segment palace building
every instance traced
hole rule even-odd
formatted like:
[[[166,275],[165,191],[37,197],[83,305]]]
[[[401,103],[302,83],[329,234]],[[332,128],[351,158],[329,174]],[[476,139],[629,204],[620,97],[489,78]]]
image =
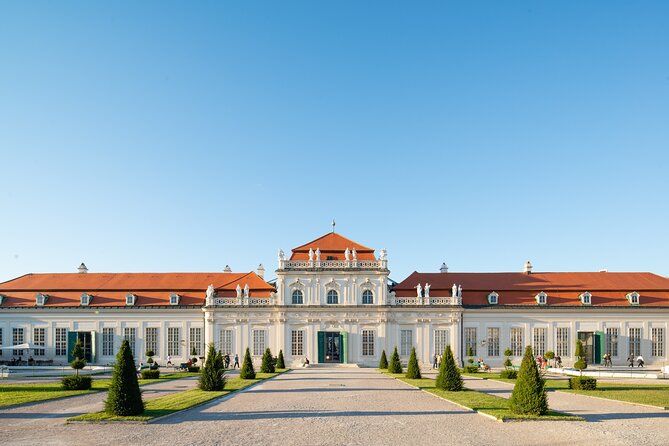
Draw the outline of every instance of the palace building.
[[[262,264],[257,272],[235,273],[228,270],[210,273],[89,273],[82,263],[78,273],[28,274],[0,284],[0,362],[29,357],[42,364],[63,364],[70,361],[74,344],[80,340],[89,363],[106,364],[113,362],[122,339],[127,339],[138,362],[145,359],[144,352],[152,349],[158,362],[164,364],[169,355],[175,364],[203,354],[209,342],[225,353],[242,355],[247,346],[258,361],[268,346],[275,355],[282,349],[288,364],[300,364],[306,357],[313,363],[352,364],[376,367],[383,349],[389,355],[396,346],[405,362],[414,346],[421,362],[428,363],[449,344],[461,363],[470,355],[496,367],[503,364],[505,349],[510,349],[517,364],[527,344],[538,354],[553,350],[567,366],[572,364],[576,339],[583,340],[589,363],[600,363],[603,355],[610,352],[614,364],[623,365],[628,355],[643,355],[648,365],[663,365],[667,360],[666,336],[669,323],[669,279],[652,273],[578,272],[533,272],[529,261],[521,273],[453,273],[443,264],[439,272],[413,273],[399,283],[390,280],[387,253],[360,245],[334,231],[292,250],[288,257],[279,249],[275,281],[265,282]]]

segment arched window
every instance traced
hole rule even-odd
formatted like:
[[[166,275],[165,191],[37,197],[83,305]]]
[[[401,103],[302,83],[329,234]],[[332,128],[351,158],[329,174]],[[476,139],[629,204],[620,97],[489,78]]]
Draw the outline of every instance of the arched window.
[[[362,304],[364,305],[369,304],[373,304],[373,292],[370,290],[364,290],[362,294]]]
[[[292,293],[292,304],[303,304],[303,292],[300,290],[294,290]]]
[[[338,304],[338,292],[335,290],[329,290],[327,294],[327,304]]]

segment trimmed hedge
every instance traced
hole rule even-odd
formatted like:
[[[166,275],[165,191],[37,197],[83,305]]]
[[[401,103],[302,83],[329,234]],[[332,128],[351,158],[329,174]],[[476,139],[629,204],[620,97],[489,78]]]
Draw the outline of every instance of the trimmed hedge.
[[[113,373],[105,405],[105,413],[118,416],[130,416],[139,415],[144,412],[144,405],[139,387],[137,376],[137,372],[132,354],[127,340],[123,340],[119,351],[116,357],[116,364]]]
[[[191,366],[189,367],[188,368],[188,372],[199,373],[200,371],[200,367],[196,366]]]
[[[388,369],[390,373],[398,374],[403,372],[403,371],[400,359],[398,352],[397,347],[395,347],[389,364]]]
[[[92,380],[90,376],[84,376],[75,375],[62,378],[62,384],[64,390],[89,390],[91,387]]]
[[[379,364],[379,369],[388,369],[388,363],[386,355],[385,350],[383,350],[382,353]]]
[[[143,370],[141,371],[141,375],[142,379],[158,379],[160,375],[160,371],[158,370],[154,370],[151,369],[147,370]]]
[[[284,357],[282,350],[280,350],[277,359],[276,364],[276,368],[281,369],[286,369]]]
[[[242,367],[240,371],[240,378],[245,379],[255,379],[256,375],[253,365],[251,356],[249,348],[247,346],[245,353],[243,362]]]
[[[415,347],[413,347],[411,353],[407,369],[406,378],[413,379],[421,379],[421,375],[419,366],[416,355]]]
[[[463,390],[463,381],[459,370],[455,363],[454,357],[450,345],[446,345],[442,361],[436,381],[435,386],[439,389],[451,391],[459,391]]]
[[[509,407],[514,414],[539,416],[548,413],[548,405],[544,380],[539,372],[537,364],[533,354],[531,346],[527,346],[525,352],[511,397],[509,400]]]
[[[569,388],[575,390],[596,390],[597,382],[596,378],[588,377],[573,377],[569,379]]]
[[[479,367],[474,365],[466,365],[468,366],[464,366],[463,371],[465,373],[477,373],[479,369]]]
[[[500,378],[503,379],[517,379],[518,375],[518,371],[514,370],[502,370],[500,373]]]

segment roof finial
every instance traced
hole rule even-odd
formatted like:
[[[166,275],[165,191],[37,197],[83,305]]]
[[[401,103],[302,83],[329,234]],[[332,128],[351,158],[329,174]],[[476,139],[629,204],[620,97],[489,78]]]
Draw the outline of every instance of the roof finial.
[[[332,223],[332,233],[336,232],[335,231],[335,227],[336,223],[334,219],[333,218],[331,225]]]

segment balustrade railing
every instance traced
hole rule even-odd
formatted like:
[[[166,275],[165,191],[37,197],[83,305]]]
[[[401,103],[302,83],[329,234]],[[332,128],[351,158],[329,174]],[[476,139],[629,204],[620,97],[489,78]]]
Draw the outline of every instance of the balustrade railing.
[[[368,269],[387,268],[387,260],[321,260],[319,261],[315,260],[311,261],[307,260],[279,260],[279,269],[298,269],[321,268],[335,268],[339,269],[352,268],[361,268]]]

